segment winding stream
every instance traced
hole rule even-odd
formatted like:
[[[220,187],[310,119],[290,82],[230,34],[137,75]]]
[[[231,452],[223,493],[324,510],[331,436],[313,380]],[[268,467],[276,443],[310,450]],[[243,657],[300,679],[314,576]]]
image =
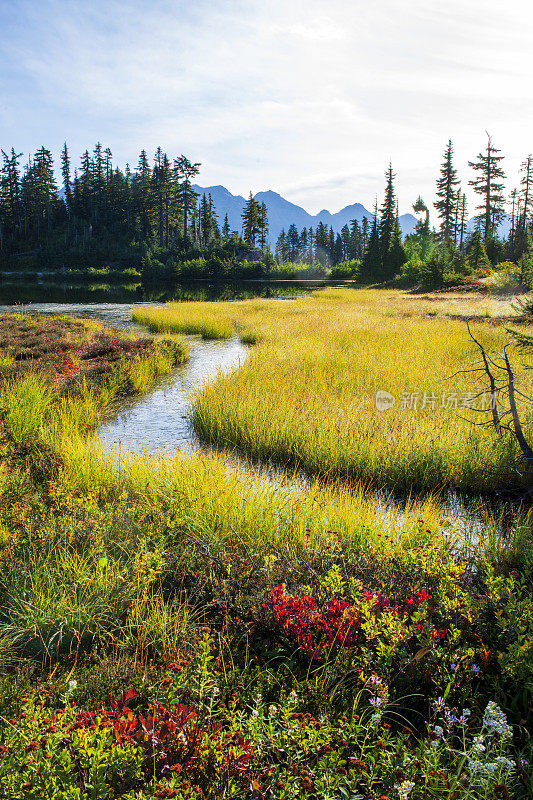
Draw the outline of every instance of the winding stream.
[[[129,450],[156,452],[170,452],[178,449],[185,452],[199,449],[200,444],[189,419],[192,395],[204,382],[214,379],[218,373],[226,373],[236,368],[246,358],[247,350],[236,335],[227,341],[205,341],[195,336],[186,336],[189,353],[189,360],[175,368],[156,383],[149,392],[140,397],[132,396],[120,400],[112,417],[101,425],[97,432],[97,439],[106,444]]]
[[[96,432],[97,439],[104,444],[120,450],[155,453],[188,452],[200,450],[202,446],[192,427],[189,414],[194,393],[207,381],[212,380],[220,373],[226,373],[238,367],[247,357],[248,349],[235,334],[229,341],[206,341],[197,336],[186,336],[189,360],[158,380],[146,394],[118,399],[112,413]],[[509,525],[516,518],[517,504],[481,498],[468,498],[450,491],[443,499],[444,511],[455,531],[473,541],[485,525],[487,515],[509,515]],[[144,305],[163,305],[153,303],[38,303],[23,307],[29,313],[59,313],[97,319],[120,330],[146,330],[132,322],[132,309]],[[385,488],[370,492],[382,507],[384,513],[400,513],[406,502],[395,498]],[[283,471],[262,464],[265,481],[278,485],[283,481]],[[233,453],[228,455],[231,465],[240,470],[250,469],[248,463]],[[13,306],[0,305],[0,313],[14,311]],[[308,483],[309,479],[302,474],[302,483]]]
[[[170,373],[161,377],[146,394],[121,398],[114,404],[114,413],[97,429],[96,438],[102,443],[125,450],[156,452],[188,451],[200,449],[200,443],[189,420],[192,395],[205,382],[214,379],[218,373],[226,373],[236,368],[247,357],[248,347],[241,344],[239,336],[235,335],[229,340],[205,341],[199,336],[186,336],[189,357],[188,361],[175,367]],[[146,305],[155,306],[163,304],[153,303],[120,304],[116,303],[36,303],[24,307],[25,312],[39,314],[47,313],[75,315],[79,317],[97,319],[116,329],[146,332],[145,328],[132,322],[132,309]],[[14,306],[0,305],[0,313],[14,312]]]

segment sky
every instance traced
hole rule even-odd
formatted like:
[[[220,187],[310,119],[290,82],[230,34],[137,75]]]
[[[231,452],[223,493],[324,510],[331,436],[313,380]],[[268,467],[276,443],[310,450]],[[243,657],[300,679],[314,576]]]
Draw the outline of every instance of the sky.
[[[182,153],[203,164],[198,181],[202,186],[222,184],[236,195],[271,189],[314,214],[325,207],[333,212],[357,201],[369,208],[383,197],[384,172],[390,160],[395,171],[400,213],[408,212],[420,193],[428,205],[434,201],[435,182],[448,138],[454,141],[456,166],[466,192],[473,174],[468,164],[486,143],[486,130],[505,156],[506,194],[517,184],[520,163],[533,149],[533,82],[531,78],[531,43],[533,39],[533,5],[527,0],[424,0],[180,0],[0,0],[0,146],[28,154],[44,144],[57,156],[65,139],[76,165],[82,152],[99,141],[112,149],[115,163],[135,165],[142,147],[152,154],[159,144],[172,158]]]

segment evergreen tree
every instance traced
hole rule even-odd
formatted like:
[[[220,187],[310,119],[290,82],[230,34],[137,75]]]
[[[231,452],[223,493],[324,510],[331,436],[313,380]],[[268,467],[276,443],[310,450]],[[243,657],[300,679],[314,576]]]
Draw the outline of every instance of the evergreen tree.
[[[260,230],[260,225],[261,207],[254,198],[250,190],[248,201],[247,199],[242,215],[243,225],[243,239],[248,246],[255,248],[256,244],[256,239]]]
[[[457,177],[457,173],[453,165],[453,145],[450,138],[443,156],[443,161],[440,171],[440,176],[437,181],[437,189],[436,193],[439,199],[434,205],[437,210],[440,221],[440,231],[445,242],[449,245],[455,237],[455,224],[456,188],[460,183]]]
[[[136,172],[132,184],[132,190],[134,209],[139,221],[139,235],[142,240],[150,239],[151,231],[150,211],[151,209],[152,192],[151,169],[146,151],[142,150],[140,154]]]
[[[344,248],[343,241],[341,235],[337,233],[335,240],[333,252],[332,257],[332,261],[333,265],[336,265],[344,260]]]
[[[351,259],[360,259],[364,251],[363,234],[360,226],[357,220],[353,219],[350,224],[350,240],[348,256]],[[366,219],[367,218],[363,218],[363,225]]]
[[[474,234],[469,248],[470,252],[468,257],[469,265],[472,270],[476,270],[490,268],[491,264],[486,251],[484,242],[479,227]]]
[[[37,236],[44,221],[48,232],[51,228],[51,213],[52,205],[57,197],[57,187],[55,181],[52,153],[43,146],[36,152],[32,161],[30,161],[21,182],[21,189],[25,210],[26,219],[32,228],[37,230]]]
[[[419,195],[412,209],[418,214],[424,214],[424,220],[418,220],[415,229],[416,233],[422,236],[429,236],[430,231],[429,210],[422,198]]]
[[[308,232],[306,227],[304,227],[300,235],[300,259],[309,264],[309,241]]]
[[[72,196],[71,173],[70,159],[66,142],[65,141],[61,154],[61,159],[63,183],[65,202],[69,215],[72,209]]]
[[[0,186],[2,198],[2,204],[5,226],[12,234],[17,226],[19,231],[21,231],[22,216],[21,197],[21,185],[19,163],[22,153],[17,154],[13,148],[9,155],[2,149],[3,162],[2,166]]]
[[[154,158],[154,166],[152,172],[152,183],[154,196],[156,200],[157,212],[159,243],[160,247],[163,247],[165,240],[165,208],[168,201],[168,197],[170,190],[170,164],[165,153],[158,146]]]
[[[291,224],[288,230],[287,235],[287,242],[289,253],[289,259],[292,263],[298,260],[300,249],[300,240],[297,228],[294,224]]]
[[[329,265],[333,263],[335,246],[335,238],[334,233],[332,225],[329,229],[327,244],[327,249]]]
[[[367,245],[369,236],[369,222],[367,217],[365,216],[362,221],[361,230],[361,248],[363,253],[366,249]]]
[[[385,174],[386,180],[385,196],[380,218],[379,231],[382,253],[382,261],[385,268],[387,266],[388,254],[390,250],[392,241],[396,212],[396,201],[394,189],[394,181],[395,175],[393,172],[391,162]]]
[[[227,242],[229,241],[231,232],[229,223],[228,219],[228,215],[226,212],[222,229],[222,236],[224,241]]]
[[[505,175],[500,164],[504,156],[498,155],[501,151],[493,146],[491,137],[487,133],[487,145],[485,151],[479,153],[475,162],[469,162],[469,166],[480,174],[468,183],[482,199],[482,203],[475,208],[480,212],[476,218],[486,243],[496,232],[498,224],[504,212],[503,181]]]
[[[220,239],[220,232],[218,225],[214,206],[211,195],[207,197],[204,193],[200,202],[199,213],[199,237],[200,243],[204,248],[216,242]]]
[[[282,229],[281,233],[280,233],[276,242],[275,251],[275,257],[278,262],[281,263],[288,261],[288,250],[287,237],[284,229]]]
[[[313,263],[315,259],[315,234],[313,228],[314,227],[310,227],[308,231],[308,262]]]
[[[263,202],[260,207],[258,217],[259,248],[264,252],[267,251],[269,226],[267,208],[266,204]]]
[[[341,230],[342,252],[342,256],[340,260],[341,261],[347,260],[350,256],[350,249],[351,245],[350,230],[348,225],[344,225]]]
[[[397,275],[408,259],[402,244],[402,235],[399,220],[398,209],[397,209],[393,231],[391,246],[388,257],[391,271],[393,275]]]
[[[398,246],[396,227],[399,226],[397,218],[397,206],[394,188],[394,182],[395,174],[393,173],[392,164],[390,164],[385,174],[386,180],[385,196],[383,205],[381,209],[381,217],[379,227],[379,234],[381,249],[381,263],[382,279],[387,280],[394,277],[398,269],[398,262],[401,256],[400,252],[401,246],[401,233],[400,236],[400,250]]]
[[[381,245],[377,213],[377,200],[375,210],[367,246],[363,256],[361,267],[361,281],[368,283],[372,283],[382,280],[383,274],[382,245]]]
[[[513,249],[515,257],[518,258],[527,250],[527,234],[528,224],[533,211],[533,156],[529,155],[521,165],[521,170],[522,175],[520,183],[521,187],[520,195],[518,200],[519,208],[515,236],[513,236]]]
[[[459,215],[458,240],[459,249],[462,251],[466,232],[467,220],[467,201],[465,193],[459,192],[459,199],[458,203]]]
[[[511,227],[509,235],[509,244],[510,248],[514,251],[516,235],[517,222],[516,217],[516,213],[518,202],[518,191],[515,187],[510,193],[511,209]]]
[[[188,234],[188,221],[189,210],[196,207],[196,203],[198,195],[192,188],[191,179],[199,173],[200,163],[194,163],[182,155],[174,161],[174,166],[175,174],[178,184],[178,190],[183,210],[183,235],[185,239]]]

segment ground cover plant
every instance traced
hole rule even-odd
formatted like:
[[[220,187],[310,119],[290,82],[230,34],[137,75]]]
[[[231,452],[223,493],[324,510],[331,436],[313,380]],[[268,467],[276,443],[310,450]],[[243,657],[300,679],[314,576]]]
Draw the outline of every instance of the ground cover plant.
[[[115,453],[101,449],[89,433],[105,411],[102,385],[86,377],[85,388],[66,393],[53,388],[36,366],[6,381],[0,392],[3,415],[0,472],[0,798],[209,798],[335,798],[396,799],[528,797],[533,790],[530,766],[533,686],[532,613],[533,554],[530,515],[525,509],[509,522],[489,513],[470,539],[436,498],[384,502],[360,485],[337,486],[289,475],[269,481],[259,468],[237,469],[221,452],[169,457]],[[307,387],[314,387],[313,354],[326,365],[327,346],[317,310],[308,302],[184,305],[178,316],[197,325],[236,322],[242,336],[258,343],[246,366],[269,356],[279,367],[284,346],[296,347],[295,370],[307,355]],[[367,341],[384,335],[388,318],[396,336],[419,334],[434,363],[443,356],[443,342],[430,345],[433,299],[391,300],[386,318],[373,295],[326,294],[318,309],[327,318],[336,307],[347,353],[365,325],[353,322],[366,306]],[[459,321],[444,317],[434,329],[462,354],[455,336]],[[333,405],[332,395],[324,394],[312,438]],[[459,300],[459,313],[481,312],[474,299]],[[346,356],[344,402],[353,389]],[[501,335],[495,322],[485,328],[487,337]],[[458,312],[451,297],[445,314]],[[385,343],[378,351],[387,367]],[[357,314],[342,308],[355,302]],[[243,392],[232,403],[247,403]],[[270,332],[287,328],[276,340]]]
[[[115,331],[105,327],[102,323],[63,315],[38,315],[18,313],[0,315],[0,382],[4,383],[11,378],[19,379],[29,374],[41,376],[47,383],[59,386],[64,390],[81,383],[85,379],[95,382],[129,369],[130,379],[134,381],[135,366],[139,377],[143,367],[151,363],[153,372],[164,371],[164,357],[172,357],[171,363],[177,363],[186,359],[186,351],[183,342],[157,342],[151,337],[141,337]],[[142,388],[138,380],[136,388]]]

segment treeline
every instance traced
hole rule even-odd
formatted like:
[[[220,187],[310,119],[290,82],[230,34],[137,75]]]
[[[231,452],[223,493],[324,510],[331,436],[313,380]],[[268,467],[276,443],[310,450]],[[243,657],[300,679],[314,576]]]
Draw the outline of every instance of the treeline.
[[[527,156],[521,166],[518,184],[510,193],[508,200],[509,236],[498,237],[498,229],[507,214],[504,187],[503,157],[488,135],[486,146],[470,164],[474,176],[467,182],[479,199],[474,220],[474,230],[469,229],[467,201],[455,168],[453,143],[450,139],[445,149],[436,185],[436,226],[431,226],[429,208],[420,196],[412,208],[419,217],[414,233],[402,239],[395,188],[395,175],[390,164],[387,170],[383,205],[379,208],[376,201],[373,217],[361,221],[353,220],[338,233],[321,223],[316,230],[304,228],[300,233],[293,224],[279,236],[275,250],[278,262],[299,261],[305,264],[321,264],[330,268],[337,277],[352,277],[364,283],[381,282],[403,277],[411,281],[420,280],[432,284],[487,270],[496,265],[516,266],[515,275],[525,283],[532,281],[533,265],[532,219],[533,213],[533,156]]]
[[[469,228],[466,196],[454,165],[454,151],[451,139],[446,145],[436,183],[436,222],[432,227],[429,208],[420,196],[412,208],[419,217],[414,233],[402,239],[392,164],[386,171],[384,199],[369,218],[351,221],[338,232],[323,223],[300,231],[293,224],[279,236],[272,256],[268,243],[269,225],[266,205],[258,203],[250,193],[243,212],[241,230],[232,230],[226,217],[219,221],[211,196],[199,196],[192,186],[201,164],[181,155],[171,159],[159,146],[152,160],[143,149],[133,170],[128,164],[123,170],[114,165],[111,150],[98,143],[91,152],[85,150],[77,167],[73,167],[66,143],[61,152],[61,186],[57,184],[52,153],[43,146],[22,165],[22,153],[1,150],[0,183],[0,262],[2,267],[17,270],[40,269],[87,270],[93,267],[138,268],[147,279],[190,277],[231,278],[310,275],[352,278],[367,284],[400,279],[436,284],[486,270],[498,264],[515,265],[518,276],[533,275],[533,156],[524,158],[516,186],[505,199],[503,157],[489,135],[485,146],[469,165],[473,173],[468,183],[478,198],[474,231]],[[504,239],[497,234],[508,207],[509,233]]]
[[[158,264],[178,255],[185,260],[213,254],[222,258],[245,257],[257,248],[266,249],[268,222],[265,205],[260,206],[250,194],[243,215],[242,231],[231,230],[227,218],[219,224],[211,196],[200,196],[194,191],[192,182],[202,166],[182,155],[172,160],[159,146],[151,163],[145,150],[141,151],[136,168],[132,171],[129,165],[123,170],[113,164],[111,150],[98,143],[91,152],[85,150],[78,167],[73,169],[66,143],[61,154],[62,187],[57,186],[52,153],[43,146],[21,167],[22,154],[12,148],[9,152],[2,150],[2,163],[0,171],[0,254],[6,261],[26,258],[26,263],[54,264],[67,263],[67,267],[92,266],[103,260],[138,266],[155,260]]]

